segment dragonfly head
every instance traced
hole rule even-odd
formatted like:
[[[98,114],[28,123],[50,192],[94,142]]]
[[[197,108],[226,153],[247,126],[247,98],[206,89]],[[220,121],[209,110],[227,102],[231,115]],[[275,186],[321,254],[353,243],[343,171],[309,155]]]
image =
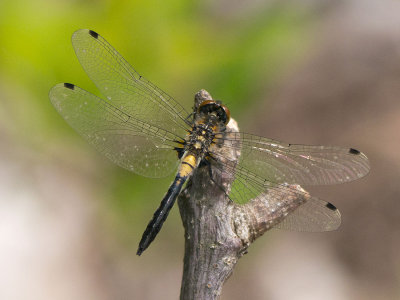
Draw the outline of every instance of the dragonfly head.
[[[199,105],[198,109],[198,113],[202,116],[207,117],[210,119],[217,119],[215,120],[221,122],[226,125],[229,122],[230,118],[230,112],[228,108],[219,101],[211,100],[205,100]]]

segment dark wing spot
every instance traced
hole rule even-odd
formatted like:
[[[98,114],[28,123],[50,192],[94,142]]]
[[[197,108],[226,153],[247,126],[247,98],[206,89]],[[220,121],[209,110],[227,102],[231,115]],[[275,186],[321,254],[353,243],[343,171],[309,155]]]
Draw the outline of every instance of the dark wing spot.
[[[93,37],[97,39],[99,35],[97,35],[99,34],[91,30],[89,30],[89,34]]]
[[[64,83],[64,87],[69,89],[74,90],[74,86],[75,88],[74,84],[68,83]]]
[[[334,211],[338,209],[331,203],[328,203],[327,202],[326,207]]]
[[[356,150],[357,149],[350,148],[349,151],[350,155],[351,154],[357,155],[360,154],[360,151]]]

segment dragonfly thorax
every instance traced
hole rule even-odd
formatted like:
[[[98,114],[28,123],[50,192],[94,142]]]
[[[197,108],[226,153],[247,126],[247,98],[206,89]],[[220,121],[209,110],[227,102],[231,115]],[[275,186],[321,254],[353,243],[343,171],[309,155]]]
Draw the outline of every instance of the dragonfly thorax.
[[[206,152],[210,146],[214,138],[215,134],[215,130],[216,126],[209,123],[207,124],[201,123],[199,124],[195,124],[189,134],[186,140],[186,149],[193,153],[200,155]]]

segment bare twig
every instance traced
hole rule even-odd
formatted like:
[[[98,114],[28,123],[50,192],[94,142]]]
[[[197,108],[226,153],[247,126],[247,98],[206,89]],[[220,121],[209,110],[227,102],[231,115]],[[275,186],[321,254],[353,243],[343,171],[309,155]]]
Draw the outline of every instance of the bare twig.
[[[232,273],[238,259],[246,253],[249,245],[266,231],[281,221],[285,216],[307,200],[301,193],[289,193],[285,195],[272,188],[267,192],[266,196],[255,199],[244,205],[234,204],[226,195],[222,188],[210,180],[207,168],[199,168],[195,173],[180,196],[178,202],[185,231],[185,247],[184,266],[180,298],[184,300],[199,299],[206,300],[219,298],[224,283]],[[195,108],[204,100],[213,98],[204,90],[200,90],[195,96]],[[238,127],[235,121],[231,120],[227,127],[227,132],[238,132]],[[239,157],[240,153],[223,153],[236,161]],[[221,184],[228,187],[231,183],[230,178],[223,178]],[[296,185],[291,188],[305,191]]]

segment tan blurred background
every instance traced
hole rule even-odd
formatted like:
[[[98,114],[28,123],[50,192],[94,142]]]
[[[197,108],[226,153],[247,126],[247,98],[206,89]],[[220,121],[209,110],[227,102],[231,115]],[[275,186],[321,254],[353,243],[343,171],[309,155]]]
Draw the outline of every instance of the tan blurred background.
[[[179,295],[183,255],[183,231],[177,208],[173,210],[157,239],[139,259],[135,253],[141,234],[172,179],[154,180],[141,177],[118,168],[97,153],[67,125],[51,106],[47,95],[50,88],[58,82],[71,82],[98,94],[96,90],[79,65],[70,43],[70,36],[77,28],[90,28],[100,33],[142,74],[190,109],[196,91],[203,87],[227,104],[242,130],[293,143],[350,146],[363,151],[370,159],[372,171],[365,179],[343,185],[308,189],[314,195],[334,203],[342,213],[343,221],[339,231],[328,233],[269,232],[252,245],[225,286],[222,299],[283,299],[400,299],[400,155],[400,2],[393,0],[374,0],[210,1],[55,1],[1,0],[0,5],[0,299],[177,299]]]

